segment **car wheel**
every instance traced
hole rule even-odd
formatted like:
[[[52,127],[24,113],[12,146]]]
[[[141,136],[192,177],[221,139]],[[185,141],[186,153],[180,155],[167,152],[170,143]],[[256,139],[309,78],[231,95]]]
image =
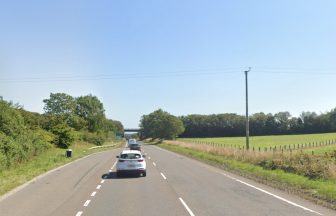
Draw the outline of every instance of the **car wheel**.
[[[141,174],[143,175],[141,176],[146,177],[146,171]]]

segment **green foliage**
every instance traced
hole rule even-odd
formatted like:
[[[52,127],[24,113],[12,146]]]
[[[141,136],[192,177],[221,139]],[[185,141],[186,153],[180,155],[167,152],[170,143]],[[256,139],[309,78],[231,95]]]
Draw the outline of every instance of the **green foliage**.
[[[49,99],[44,99],[43,101],[45,104],[44,109],[47,114],[56,115],[62,115],[69,114],[73,113],[73,112],[75,108],[75,101],[73,97],[64,93],[51,93]]]
[[[75,135],[72,128],[63,123],[64,124],[59,124],[55,126],[51,129],[52,132],[55,136],[54,143],[59,147],[63,148],[67,148],[73,143],[75,139]]]
[[[107,135],[102,133],[98,133],[84,132],[82,136],[82,140],[87,142],[95,144],[95,145],[99,146],[103,145],[107,138]]]
[[[0,170],[7,168],[17,163],[29,160],[29,158],[38,154],[42,152],[46,149],[50,147],[50,143],[53,139],[53,135],[34,126],[31,127],[26,125],[25,117],[22,116],[22,110],[19,109],[6,101],[0,100],[0,166]],[[27,116],[27,113],[24,114]]]
[[[141,134],[142,136],[150,138],[169,139],[173,139],[175,138],[184,131],[184,129],[182,121],[176,117],[160,109],[159,109],[147,115],[142,116],[141,123],[140,122]]]
[[[292,117],[289,112],[279,112],[274,114],[256,113],[250,116],[250,135],[273,135],[296,134],[321,133],[336,132],[336,109],[329,112],[318,115],[313,112],[303,112],[300,117]],[[245,116],[228,113],[225,114],[209,115],[189,115],[180,117],[184,124],[185,130],[181,137],[210,137],[233,136],[245,136]]]
[[[44,116],[44,120],[41,124],[44,129],[51,131],[55,131],[55,127],[59,127],[60,124],[65,124],[77,131],[87,131],[91,133],[85,133],[80,139],[100,145],[101,145],[106,141],[107,134],[112,133],[114,134],[123,132],[123,127],[120,122],[108,119],[105,116],[105,111],[102,102],[95,96],[91,95],[81,96],[77,98],[72,97],[63,93],[57,93],[55,94],[51,94],[49,99],[44,99],[46,112]]]
[[[95,132],[104,128],[103,127],[106,117],[105,119],[105,111],[102,102],[95,96],[89,95],[85,95],[87,96],[81,96],[76,99],[76,107],[75,111],[76,115],[77,115],[82,118],[88,123],[87,127],[89,131],[94,132]]]

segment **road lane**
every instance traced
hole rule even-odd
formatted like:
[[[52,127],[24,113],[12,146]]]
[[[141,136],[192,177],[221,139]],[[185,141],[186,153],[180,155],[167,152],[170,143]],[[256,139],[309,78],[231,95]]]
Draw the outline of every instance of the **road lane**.
[[[0,202],[0,216],[35,216],[58,215],[75,215],[76,209],[74,208],[79,202],[82,206],[88,197],[88,195],[101,179],[99,174],[109,169],[109,168],[115,159],[112,155],[119,153],[121,149],[116,149],[98,153],[72,163],[53,172],[35,181],[14,194],[8,197]]]
[[[315,205],[299,198],[223,171],[213,167],[194,160],[159,148],[155,146],[144,146],[144,150],[148,155],[147,160],[147,176],[138,178],[128,177],[116,178],[115,167],[116,155],[120,153],[121,149],[112,150],[96,154],[70,164],[38,180],[0,202],[0,216],[32,216],[49,215],[56,216],[65,215],[92,216],[115,215],[169,215],[190,216],[216,215],[317,215],[276,198],[257,189],[265,189],[273,194],[278,195],[303,206],[326,215],[336,215],[334,211]]]
[[[83,215],[106,216],[110,215],[131,216],[145,215],[148,216],[158,216],[156,215],[165,216],[187,216],[189,215],[187,211],[180,202],[176,193],[162,177],[159,171],[152,165],[148,159],[146,159],[147,165],[147,177],[141,177],[127,176],[120,178],[116,178],[115,170],[109,175],[104,184],[101,191],[97,194],[88,207],[83,210]]]
[[[289,204],[251,187],[249,187],[222,174],[227,173],[221,170],[194,160],[159,148],[155,146],[146,146],[145,149],[152,161],[156,163],[157,169],[164,171],[167,178],[167,183],[170,184],[174,191],[186,201],[195,215],[236,215],[234,216],[243,215],[272,215],[276,216],[281,215],[318,215],[318,214],[310,212]],[[237,179],[241,179],[253,185],[257,185],[261,188],[266,188],[267,190],[300,204],[324,215],[335,215],[336,212],[313,204],[312,203],[271,188],[237,176]]]

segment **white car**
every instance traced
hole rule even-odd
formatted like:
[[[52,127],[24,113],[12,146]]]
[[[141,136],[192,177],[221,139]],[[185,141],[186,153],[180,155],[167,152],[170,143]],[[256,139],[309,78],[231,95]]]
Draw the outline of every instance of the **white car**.
[[[121,152],[119,156],[117,156],[118,160],[116,166],[116,172],[117,176],[121,176],[123,174],[136,174],[144,176],[146,176],[146,162],[144,158],[144,154],[143,156],[140,151],[136,150],[126,150],[126,149]]]

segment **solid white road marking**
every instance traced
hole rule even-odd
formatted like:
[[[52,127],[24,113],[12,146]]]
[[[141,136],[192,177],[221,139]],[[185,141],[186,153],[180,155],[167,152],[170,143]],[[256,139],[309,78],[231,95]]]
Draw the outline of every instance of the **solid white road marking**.
[[[91,197],[95,196],[96,195],[96,191],[95,191],[91,193]]]
[[[105,182],[105,180],[101,180],[100,184],[101,182],[101,184]]]
[[[86,207],[88,206],[91,200],[87,200],[84,204],[83,206]]]
[[[156,166],[156,164],[157,163],[153,162],[153,165]]]
[[[82,211],[78,211],[76,215],[74,216],[81,216],[83,212]]]
[[[300,208],[307,211],[318,214],[319,215],[324,215],[320,213],[315,211],[308,208],[295,203],[284,198],[267,191],[263,189],[250,184],[233,177],[227,174],[223,173],[220,173],[223,175],[240,183],[250,187],[267,194],[285,202],[292,205]]]
[[[215,168],[210,166],[206,165],[207,167],[211,167],[211,171],[212,169],[213,171],[223,175],[231,179],[241,183],[245,185],[260,191],[274,197],[287,203],[302,209],[319,215],[323,215],[323,214],[305,207],[293,202],[286,199],[277,195],[271,193],[265,190],[242,181],[229,175],[219,171],[215,170]],[[155,146],[156,149],[172,154],[176,156],[182,156],[178,154]],[[201,163],[203,162],[198,162]],[[204,165],[203,163],[202,165]]]
[[[148,157],[149,160],[152,158]]]
[[[97,185],[96,189],[100,189],[101,187],[101,185]]]
[[[160,173],[164,180],[165,179],[166,180],[167,179],[165,175],[161,172],[162,173]]]
[[[179,199],[190,215],[191,216],[195,216],[191,210],[184,201],[181,197]]]

